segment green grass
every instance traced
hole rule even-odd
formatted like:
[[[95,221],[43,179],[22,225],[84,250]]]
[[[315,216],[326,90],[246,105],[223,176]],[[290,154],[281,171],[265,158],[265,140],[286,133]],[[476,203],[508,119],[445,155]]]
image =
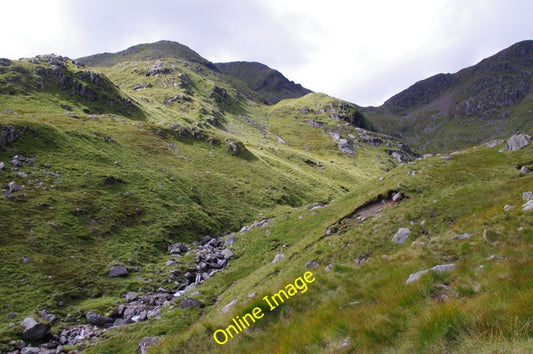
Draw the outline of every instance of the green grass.
[[[523,191],[533,190],[533,174],[522,174],[516,166],[531,165],[533,148],[501,153],[496,148],[472,147],[446,161],[437,156],[400,166],[387,152],[398,147],[396,139],[363,130],[346,120],[357,117],[358,108],[322,94],[312,94],[266,106],[254,101],[231,82],[180,57],[162,59],[162,65],[174,68],[168,75],[144,76],[154,64],[153,58],[136,57],[130,61],[99,69],[117,85],[118,95],[134,101],[143,115],[129,118],[112,111],[95,114],[84,112],[88,102],[56,92],[32,91],[27,94],[0,95],[0,124],[26,130],[20,138],[0,151],[0,160],[7,164],[15,154],[37,158],[33,165],[19,167],[29,177],[21,178],[9,165],[0,171],[0,183],[15,181],[26,186],[15,202],[0,197],[0,344],[20,336],[19,321],[43,308],[61,317],[71,316],[82,321],[87,310],[109,313],[122,301],[121,295],[129,291],[148,292],[158,288],[168,272],[166,247],[170,241],[192,242],[208,234],[213,236],[235,231],[255,220],[269,218],[269,225],[237,235],[230,266],[197,288],[205,309],[163,308],[162,318],[110,330],[98,343],[80,348],[89,353],[135,353],[139,340],[147,335],[164,337],[151,352],[462,352],[531,350],[533,224],[529,214],[521,212]],[[270,313],[261,298],[274,293],[304,273],[309,260],[320,264],[311,270],[317,277],[304,294],[296,294]],[[221,347],[212,338],[214,330],[227,326],[233,317],[247,312],[259,305],[266,316]],[[352,212],[399,190],[407,197],[400,202],[384,206],[382,211],[361,221]],[[410,285],[404,284],[409,274],[446,263],[457,263],[455,270],[441,274],[429,273]],[[123,279],[107,278],[108,267],[119,262],[140,270]],[[340,153],[331,133],[354,140],[355,154]],[[404,245],[395,245],[390,241],[400,226],[413,231]],[[179,94],[191,98],[169,105],[163,102]],[[239,302],[228,314],[219,311],[235,298]],[[451,237],[468,231],[472,238],[453,242]],[[239,142],[240,152],[232,155],[229,142]],[[367,137],[380,140],[378,147],[365,144]],[[277,252],[286,255],[279,263],[270,264]],[[184,269],[193,263],[193,255],[183,258]],[[308,205],[328,203],[325,207],[309,211]],[[308,125],[307,120],[323,123],[321,129]],[[70,104],[75,117],[60,106]],[[133,90],[133,86],[151,84],[143,90]],[[7,320],[8,312],[18,313],[15,319]],[[217,128],[211,124],[213,116],[220,123]],[[333,225],[338,232],[325,234]],[[506,203],[515,207],[504,213]],[[250,292],[258,295],[248,301]]]

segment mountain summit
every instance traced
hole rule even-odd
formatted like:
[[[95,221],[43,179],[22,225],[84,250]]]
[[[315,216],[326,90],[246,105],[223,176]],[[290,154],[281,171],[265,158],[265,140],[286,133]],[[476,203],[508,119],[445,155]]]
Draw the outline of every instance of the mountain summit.
[[[111,67],[120,63],[138,61],[149,61],[169,59],[178,60],[203,67],[211,71],[216,75],[222,74],[229,77],[234,78],[245,83],[247,88],[255,92],[262,103],[274,104],[283,99],[301,97],[311,91],[289,80],[278,71],[270,68],[266,65],[254,62],[241,62],[219,63],[215,64],[202,57],[188,47],[179,43],[170,41],[161,41],[153,43],[136,45],[116,53],[103,53],[77,59],[78,62],[87,66],[100,67]]]

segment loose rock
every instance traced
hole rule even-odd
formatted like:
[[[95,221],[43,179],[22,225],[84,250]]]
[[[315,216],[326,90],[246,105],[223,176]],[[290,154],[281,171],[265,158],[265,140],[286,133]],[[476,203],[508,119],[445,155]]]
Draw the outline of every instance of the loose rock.
[[[433,267],[429,269],[423,270],[409,275],[408,279],[406,280],[405,284],[409,284],[420,279],[422,276],[430,271],[432,271],[438,274],[448,271],[450,271],[454,269],[456,265],[453,262],[452,264],[438,265]]]
[[[392,242],[396,244],[403,244],[407,239],[411,232],[410,229],[406,228],[399,228],[399,229],[392,239]]]
[[[274,264],[283,259],[284,258],[284,254],[280,253],[278,253],[278,255],[277,253],[271,263]]]
[[[452,237],[451,239],[454,240],[463,240],[468,239],[472,236],[468,233],[462,233],[464,234],[459,234]]]
[[[116,277],[127,276],[129,273],[125,265],[121,264],[123,265],[116,265],[111,267],[108,273],[108,276],[111,277]]]

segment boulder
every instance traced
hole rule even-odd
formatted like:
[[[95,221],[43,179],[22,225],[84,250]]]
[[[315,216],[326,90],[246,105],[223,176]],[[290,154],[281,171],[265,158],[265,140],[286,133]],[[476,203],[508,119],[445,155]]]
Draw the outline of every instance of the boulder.
[[[5,145],[11,143],[15,141],[19,138],[19,135],[14,127],[10,125],[0,125],[0,145]]]
[[[221,253],[221,254],[224,258],[225,259],[229,259],[234,256],[234,254],[231,250],[227,249],[224,249]]]
[[[468,233],[462,233],[464,234],[459,234],[452,237],[451,239],[454,240],[463,240],[468,239],[472,236]]]
[[[140,354],[147,354],[148,352],[148,348],[157,344],[160,339],[160,337],[146,337],[142,338],[138,345],[138,349],[137,353]]]
[[[394,202],[398,202],[403,199],[404,196],[403,195],[401,192],[399,192],[395,193],[392,197],[392,201]]]
[[[533,192],[529,191],[525,192],[524,191],[522,196],[524,201],[525,199],[526,203],[528,201],[533,200]]]
[[[91,311],[90,311],[86,313],[86,318],[88,323],[92,325],[103,327],[112,325],[113,321],[110,317],[98,314],[98,313]]]
[[[137,300],[138,296],[139,295],[135,292],[128,292],[125,297],[126,301],[129,302],[133,302],[133,301]]]
[[[201,307],[201,303],[197,300],[193,298],[188,297],[184,297],[180,304],[180,308],[183,309],[185,309],[193,307]]]
[[[24,328],[22,335],[24,339],[32,341],[36,341],[40,340],[44,338],[48,335],[50,330],[50,326],[43,324],[32,318],[26,318],[20,323]]]
[[[179,242],[179,243],[169,245],[168,248],[168,250],[171,255],[181,254],[185,252],[187,252],[188,248],[184,243]]]
[[[108,273],[108,276],[111,277],[116,277],[127,276],[129,273],[125,265],[121,264],[122,265],[116,265],[111,267]]]
[[[399,228],[397,232],[394,236],[392,240],[393,243],[398,244],[403,244],[407,239],[411,232],[410,229],[406,228]]]
[[[518,132],[517,132],[507,141],[506,150],[511,151],[516,151],[528,146],[529,146],[532,140],[531,136]]]
[[[274,264],[278,262],[279,261],[284,258],[284,254],[280,253],[278,253],[278,255],[277,253],[271,263]]]
[[[226,313],[230,311],[237,303],[238,302],[238,298],[233,300],[224,306],[221,310],[221,312]]]
[[[523,208],[523,212],[527,212],[533,210],[533,200],[530,200],[524,204],[523,205],[522,210]]]
[[[408,279],[406,280],[405,284],[409,284],[418,280],[425,274],[431,271],[432,271],[438,274],[448,271],[450,271],[454,269],[456,265],[454,263],[450,264],[438,265],[429,269],[423,270],[409,275]]]
[[[237,240],[237,239],[234,233],[231,233],[231,234],[227,236],[224,242],[224,246],[227,247],[229,247],[233,245]]]

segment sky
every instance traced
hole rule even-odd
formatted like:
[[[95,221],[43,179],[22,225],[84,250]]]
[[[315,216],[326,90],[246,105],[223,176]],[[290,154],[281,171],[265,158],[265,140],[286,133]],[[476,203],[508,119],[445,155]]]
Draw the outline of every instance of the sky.
[[[260,62],[280,71],[288,78],[316,92],[322,92],[363,106],[380,105],[388,98],[418,81],[439,73],[456,72],[523,40],[533,39],[533,1],[529,0],[319,0],[44,0],[3,0],[0,9],[0,57],[13,59],[51,53],[76,58],[103,52],[116,52],[137,44],[171,40],[186,45],[211,62],[244,61]]]

